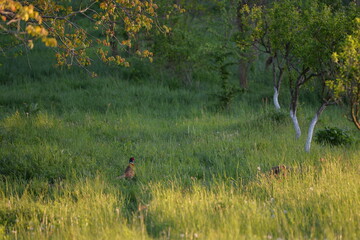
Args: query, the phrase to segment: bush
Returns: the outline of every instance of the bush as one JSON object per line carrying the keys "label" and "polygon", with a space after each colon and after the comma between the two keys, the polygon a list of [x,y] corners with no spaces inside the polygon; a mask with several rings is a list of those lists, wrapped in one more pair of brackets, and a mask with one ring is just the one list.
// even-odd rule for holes
{"label": "bush", "polygon": [[315,141],[320,144],[325,145],[330,145],[335,146],[351,144],[352,140],[345,130],[335,127],[326,127],[325,129],[317,131],[315,137]]}

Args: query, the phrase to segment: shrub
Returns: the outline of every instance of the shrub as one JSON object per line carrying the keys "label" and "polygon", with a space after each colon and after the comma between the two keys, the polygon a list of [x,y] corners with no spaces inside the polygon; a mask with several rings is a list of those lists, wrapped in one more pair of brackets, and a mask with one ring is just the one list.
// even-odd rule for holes
{"label": "shrub", "polygon": [[320,144],[325,145],[330,145],[335,146],[351,144],[352,140],[345,130],[335,127],[326,127],[325,129],[317,131],[315,137],[315,141]]}

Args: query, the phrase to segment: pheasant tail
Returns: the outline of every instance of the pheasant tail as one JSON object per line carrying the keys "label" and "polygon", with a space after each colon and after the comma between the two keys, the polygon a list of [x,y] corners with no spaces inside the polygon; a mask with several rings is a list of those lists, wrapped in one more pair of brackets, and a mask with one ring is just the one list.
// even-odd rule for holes
{"label": "pheasant tail", "polygon": [[124,173],[123,175],[116,177],[116,179],[122,179],[126,177]]}

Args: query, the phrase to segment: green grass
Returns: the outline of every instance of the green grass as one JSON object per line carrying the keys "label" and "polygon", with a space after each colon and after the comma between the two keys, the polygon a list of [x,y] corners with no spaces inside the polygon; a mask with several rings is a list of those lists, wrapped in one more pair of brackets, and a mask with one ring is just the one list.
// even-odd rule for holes
{"label": "green grass", "polygon": [[[134,81],[120,79],[121,74],[93,79],[76,72],[64,73],[38,70],[35,75],[22,72],[12,75],[10,80],[3,81],[0,90],[0,238],[9,239],[278,239],[356,239],[360,234],[360,210],[359,143],[344,147],[320,146],[313,142],[311,154],[304,153],[306,129],[317,106],[301,107],[299,113],[303,134],[300,140],[295,140],[291,122],[271,112],[272,106],[262,102],[262,98],[271,96],[271,87],[261,82],[252,82],[252,90],[237,98],[229,111],[219,112],[214,110],[212,97],[216,87],[203,84],[190,88],[173,87],[165,81],[157,80],[152,75],[148,80]],[[345,119],[341,108],[331,107],[324,112],[317,127],[334,126],[349,129],[353,136],[358,137],[354,127]],[[291,166],[296,170],[286,179],[267,178],[263,173],[280,163]],[[134,181],[115,180],[121,174],[131,156],[135,156],[137,177]],[[262,89],[257,94],[254,89]]]}

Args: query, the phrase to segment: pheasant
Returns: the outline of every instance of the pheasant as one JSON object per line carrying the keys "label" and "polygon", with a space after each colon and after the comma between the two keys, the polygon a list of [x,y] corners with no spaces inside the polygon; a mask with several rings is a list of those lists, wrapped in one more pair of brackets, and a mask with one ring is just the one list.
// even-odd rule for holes
{"label": "pheasant", "polygon": [[118,177],[117,178],[117,179],[121,179],[123,178],[128,179],[132,179],[135,175],[135,167],[134,163],[135,159],[136,158],[132,157],[129,160],[129,164],[125,170],[124,174]]}
{"label": "pheasant", "polygon": [[272,167],[271,172],[270,170],[270,175],[272,175],[276,177],[286,177],[287,173],[293,169],[289,167],[284,165],[280,165],[278,166]]}

